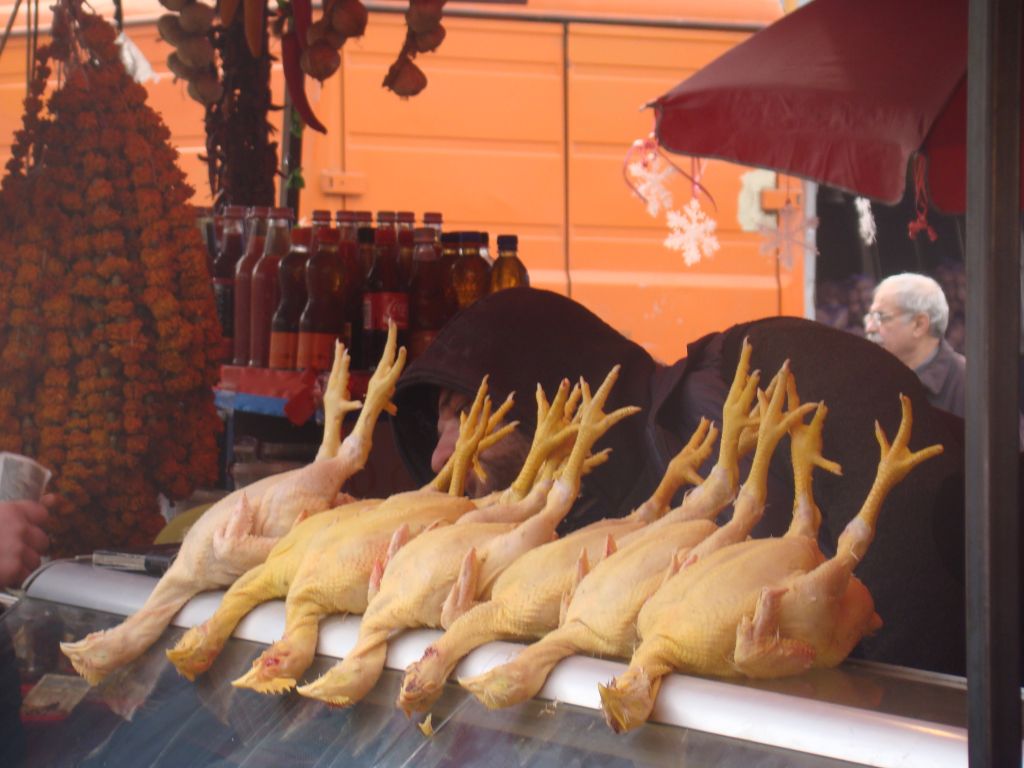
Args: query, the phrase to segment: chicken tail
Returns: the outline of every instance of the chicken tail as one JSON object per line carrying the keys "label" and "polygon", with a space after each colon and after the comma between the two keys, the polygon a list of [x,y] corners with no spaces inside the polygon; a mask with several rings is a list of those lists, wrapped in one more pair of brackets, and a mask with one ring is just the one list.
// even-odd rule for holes
{"label": "chicken tail", "polygon": [[180,673],[191,681],[208,670],[218,656],[240,620],[258,604],[278,596],[270,591],[271,580],[268,569],[261,565],[245,573],[226,593],[219,607],[206,622],[189,630],[172,649],[166,651],[167,657]]}
{"label": "chicken tail", "polygon": [[92,633],[79,641],[60,643],[61,651],[68,657],[76,671],[92,685],[97,685],[112,671],[133,661],[144,653],[158,638],[184,603],[200,589],[185,579],[178,578],[173,568],[163,577],[140,610],[115,627],[107,630]]}
{"label": "chicken tail", "polygon": [[468,690],[483,704],[490,709],[504,708],[528,700],[539,693],[551,671],[558,662],[576,652],[580,646],[581,635],[587,630],[578,623],[569,623],[547,634],[540,640],[527,647],[507,663],[493,668],[475,677],[459,679],[460,685]]}
{"label": "chicken tail", "polygon": [[488,642],[508,636],[509,622],[504,606],[494,601],[489,601],[475,606],[457,619],[437,641],[426,649],[422,658],[407,668],[396,704],[408,717],[414,712],[427,712],[440,696],[445,682],[459,661],[474,649]]}
{"label": "chicken tail", "polygon": [[233,686],[267,694],[279,694],[294,688],[297,681],[313,662],[319,635],[319,621],[324,611],[310,600],[289,602],[286,609],[286,626],[284,635],[253,661],[251,669],[245,674],[232,682]]}

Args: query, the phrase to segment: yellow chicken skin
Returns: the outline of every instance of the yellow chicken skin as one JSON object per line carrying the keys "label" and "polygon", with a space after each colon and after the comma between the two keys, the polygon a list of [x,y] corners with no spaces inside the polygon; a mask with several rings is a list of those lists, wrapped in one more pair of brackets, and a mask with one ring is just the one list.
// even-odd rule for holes
{"label": "yellow chicken skin", "polygon": [[[711,520],[737,495],[733,484],[738,476],[738,459],[751,443],[742,436],[751,422],[748,413],[756,392],[758,373],[748,376],[749,344],[743,351],[723,413],[723,436],[716,465],[705,484],[717,478],[708,490],[701,485],[687,496],[682,506],[647,527],[624,538],[618,552],[601,562],[581,580],[572,597],[561,625],[508,662],[475,677],[458,681],[490,709],[509,706],[536,696],[556,662],[578,651],[597,656],[628,657],[636,643],[635,618],[646,599],[679,567],[681,560],[718,530]],[[758,419],[759,439],[751,474],[739,496],[745,511],[739,516],[753,525],[758,515],[758,503],[763,509],[764,497],[748,490],[748,485],[759,486],[758,477],[767,472],[768,460],[790,423],[805,411],[782,416],[783,389],[774,384],[771,403],[759,407],[767,412]],[[785,366],[775,382],[788,375]]]}
{"label": "yellow chicken skin", "polygon": [[[462,420],[458,442],[448,462],[432,483],[420,490],[397,494],[380,503],[372,513],[342,526],[332,526],[305,551],[287,591],[285,632],[283,636],[255,660],[250,671],[233,683],[236,687],[247,688],[263,693],[280,693],[294,687],[298,678],[312,663],[319,635],[319,622],[325,616],[337,613],[361,613],[366,609],[369,594],[378,587],[384,565],[397,549],[426,530],[451,523],[476,509],[474,502],[462,495],[466,473],[479,452],[500,440],[514,428],[514,424],[498,428],[512,404],[511,397],[492,415],[485,377],[481,384],[471,410]],[[444,485],[449,487],[447,495],[439,491]]]}
{"label": "yellow chicken skin", "polygon": [[325,396],[325,433],[318,460],[305,467],[262,480],[236,491],[215,504],[199,519],[184,538],[178,556],[139,611],[114,628],[91,634],[80,641],[60,644],[62,650],[80,674],[94,686],[112,670],[135,659],[153,644],[181,607],[198,592],[226,587],[247,571],[265,560],[278,541],[300,520],[333,507],[344,482],[365,465],[370,450],[373,428],[381,411],[389,408],[397,379],[405,363],[405,348],[396,351],[396,331],[392,326],[381,361],[368,386],[366,400],[352,433],[340,445],[337,440],[345,413],[359,408],[361,404],[348,398],[348,355],[339,344]]}
{"label": "yellow chicken skin", "polygon": [[368,499],[347,504],[305,519],[291,529],[271,551],[266,561],[247,571],[228,589],[214,614],[205,622],[188,630],[172,649],[167,650],[166,655],[182,675],[190,680],[207,671],[219,654],[241,619],[259,604],[286,595],[292,580],[309,548],[319,541],[326,531],[336,525],[344,527],[352,525],[359,517],[375,510],[382,502],[378,499]]}
{"label": "yellow chicken skin", "polygon": [[[676,574],[644,605],[637,622],[641,643],[633,655],[628,670],[600,690],[606,720],[617,733],[635,728],[649,718],[663,676],[674,670],[722,676],[776,677],[795,674],[812,667],[831,667],[842,661],[862,636],[881,627],[869,591],[851,573],[866,552],[873,537],[881,505],[889,491],[917,465],[943,451],[937,444],[912,453],[908,448],[912,423],[910,399],[901,396],[902,422],[892,446],[876,422],[876,435],[882,452],[874,483],[861,509],[841,535],[836,556],[826,560],[816,544],[818,509],[805,498],[796,502],[794,523],[784,537],[735,542],[707,554]],[[800,459],[804,467],[820,463],[820,455]],[[809,449],[794,440],[794,452]],[[824,417],[823,406],[814,417],[819,423]]]}
{"label": "yellow chicken skin", "polygon": [[616,366],[592,398],[582,382],[583,404],[580,409],[577,437],[564,469],[549,489],[543,510],[521,523],[493,522],[463,523],[425,533],[398,551],[385,570],[378,594],[371,600],[363,617],[356,646],[344,660],[312,683],[298,688],[299,693],[338,706],[348,706],[362,699],[380,677],[387,651],[387,639],[393,631],[416,626],[447,626],[480,599],[487,599],[496,577],[525,552],[550,540],[578,494],[586,459],[595,441],[621,419],[636,412],[637,408],[623,408],[606,415],[601,411],[619,372]]}
{"label": "yellow chicken skin", "polygon": [[709,456],[718,432],[703,419],[695,434],[670,464],[663,479],[648,501],[626,517],[600,520],[524,554],[496,579],[489,601],[478,604],[454,621],[440,639],[427,648],[422,658],[407,668],[397,704],[406,714],[429,709],[442,692],[444,683],[460,659],[474,649],[492,640],[537,639],[556,628],[565,606],[563,600],[594,563],[615,551],[615,540],[641,528],[647,521],[659,518],[668,510],[673,495],[684,483],[700,483],[696,470]]}

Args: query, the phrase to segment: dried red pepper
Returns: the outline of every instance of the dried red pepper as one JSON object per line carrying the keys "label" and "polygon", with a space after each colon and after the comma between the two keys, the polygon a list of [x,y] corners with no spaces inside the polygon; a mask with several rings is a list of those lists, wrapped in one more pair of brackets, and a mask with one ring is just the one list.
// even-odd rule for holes
{"label": "dried red pepper", "polygon": [[307,38],[308,30],[312,22],[312,4],[311,0],[292,0],[293,28],[298,40],[301,49],[307,45]]}
{"label": "dried red pepper", "polygon": [[313,112],[304,90],[304,82],[305,74],[300,66],[301,48],[296,33],[293,29],[282,36],[282,66],[286,83],[293,107],[307,126],[322,133],[327,134],[325,126],[319,121]]}

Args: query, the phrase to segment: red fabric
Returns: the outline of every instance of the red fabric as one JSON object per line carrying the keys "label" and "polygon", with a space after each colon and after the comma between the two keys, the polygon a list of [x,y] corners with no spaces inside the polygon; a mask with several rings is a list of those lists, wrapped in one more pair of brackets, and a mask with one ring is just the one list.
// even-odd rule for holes
{"label": "red fabric", "polygon": [[910,155],[923,148],[928,157],[928,188],[935,207],[951,212],[965,210],[965,92],[968,0],[814,0],[734,47],[652,103],[656,113],[656,135],[663,146],[672,152],[721,158],[805,177],[892,204],[903,198]]}

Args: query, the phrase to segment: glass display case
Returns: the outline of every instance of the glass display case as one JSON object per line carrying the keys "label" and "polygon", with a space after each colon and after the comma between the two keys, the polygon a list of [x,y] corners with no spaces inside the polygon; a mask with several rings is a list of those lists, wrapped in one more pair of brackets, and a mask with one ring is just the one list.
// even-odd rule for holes
{"label": "glass display case", "polygon": [[[1,765],[52,766],[642,766],[927,766],[966,765],[966,699],[963,680],[874,664],[848,662],[841,667],[776,681],[736,682],[672,675],[663,685],[651,724],[618,736],[604,724],[595,683],[608,680],[624,668],[620,662],[571,656],[556,668],[539,698],[508,710],[489,711],[452,682],[432,710],[429,729],[406,717],[394,706],[403,670],[439,633],[425,630],[401,633],[390,645],[386,674],[365,700],[350,709],[335,709],[297,695],[265,696],[229,685],[283,629],[283,602],[263,604],[246,618],[210,671],[193,683],[179,676],[164,655],[187,627],[205,619],[219,603],[220,592],[196,596],[176,617],[174,624],[146,654],[93,688],[75,675],[57,644],[115,624],[140,605],[157,580],[153,577],[107,570],[80,563],[58,562],[37,573],[23,597],[0,617],[0,643],[10,644],[0,655]],[[308,678],[324,672],[354,644],[359,617],[334,617],[323,623],[318,659]],[[493,643],[476,650],[457,668],[456,675],[474,674],[499,663],[518,648],[512,643]]]}

